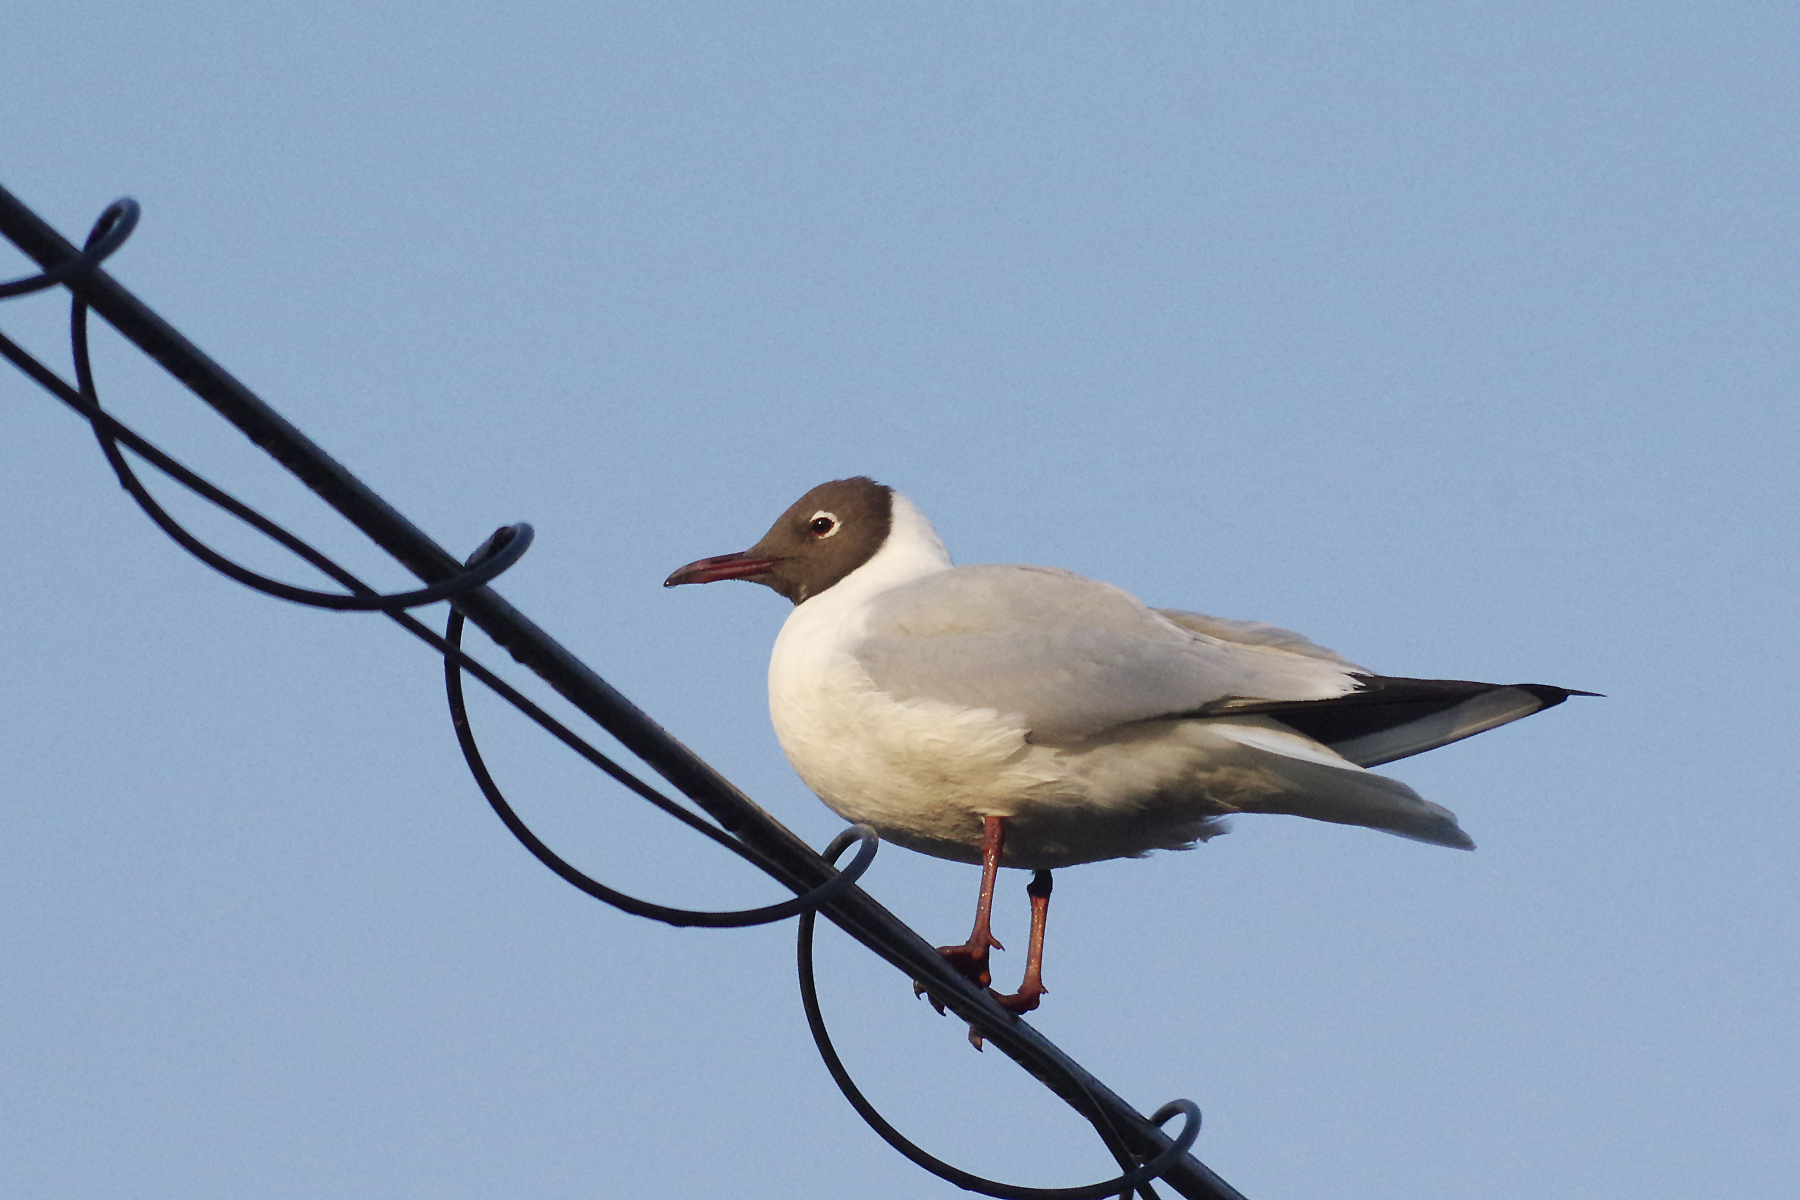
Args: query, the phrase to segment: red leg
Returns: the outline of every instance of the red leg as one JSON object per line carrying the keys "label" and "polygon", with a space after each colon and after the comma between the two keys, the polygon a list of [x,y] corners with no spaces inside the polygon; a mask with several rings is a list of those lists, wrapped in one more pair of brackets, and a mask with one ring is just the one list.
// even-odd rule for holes
{"label": "red leg", "polygon": [[1051,871],[1040,870],[1035,872],[1032,880],[1027,889],[1032,911],[1031,928],[1026,969],[1020,990],[1011,996],[995,995],[1002,1007],[1017,1015],[1034,1010],[1048,989],[1043,986],[1041,974],[1042,955],[1048,908],[1052,887]]}
{"label": "red leg", "polygon": [[952,967],[979,986],[985,987],[992,981],[989,966],[989,949],[1005,949],[991,933],[990,924],[994,890],[1005,838],[1004,818],[996,815],[984,815],[983,862],[983,876],[974,926],[967,942],[961,945],[940,947],[939,951],[949,962]]}

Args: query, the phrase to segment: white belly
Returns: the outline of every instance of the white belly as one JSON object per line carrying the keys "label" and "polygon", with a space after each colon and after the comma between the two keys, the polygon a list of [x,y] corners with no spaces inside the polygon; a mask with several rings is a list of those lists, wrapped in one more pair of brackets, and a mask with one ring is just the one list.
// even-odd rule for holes
{"label": "white belly", "polygon": [[1142,727],[1161,733],[1155,738],[1117,736],[1064,746],[1033,744],[1023,725],[991,710],[970,710],[930,701],[897,701],[878,691],[846,657],[821,676],[782,679],[780,671],[771,674],[771,706],[776,732],[793,767],[816,794],[847,820],[869,823],[886,839],[918,851],[961,861],[979,862],[985,814],[1009,817],[1006,864],[1035,870],[1186,846],[1219,830],[1210,820],[1235,809],[1199,777],[1234,765],[1216,758],[1240,759],[1242,748],[1205,734],[1204,722],[1159,723]]}

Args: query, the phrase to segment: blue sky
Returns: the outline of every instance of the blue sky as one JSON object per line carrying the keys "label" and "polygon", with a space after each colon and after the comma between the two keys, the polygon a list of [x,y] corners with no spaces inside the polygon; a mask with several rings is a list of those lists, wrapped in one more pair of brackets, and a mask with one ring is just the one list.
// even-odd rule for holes
{"label": "blue sky", "polygon": [[[1265,817],[1193,851],[1059,873],[1039,1028],[1145,1111],[1187,1095],[1207,1113],[1198,1154],[1249,1197],[1776,1196],[1800,1167],[1791,752],[1795,601],[1796,14],[1785,5],[1043,4],[128,5],[24,0],[9,10],[0,181],[71,235],[122,193],[147,214],[114,273],[447,546],[467,551],[500,523],[532,521],[540,539],[500,590],[815,845],[839,824],[790,774],[766,722],[762,671],[786,605],[759,588],[660,589],[673,566],[745,545],[812,483],[866,472],[912,496],[962,561],[1045,562],[1119,584],[1150,603],[1279,622],[1389,674],[1556,683],[1608,693],[1388,769],[1457,814],[1481,848],[1470,856],[1348,828]],[[745,1195],[953,1196],[864,1132],[811,1054],[791,977],[791,930],[675,931],[604,910],[550,877],[505,836],[460,768],[428,654],[374,618],[315,614],[245,593],[183,557],[126,504],[81,424],[20,378],[1,375],[5,693],[0,758],[0,1190],[56,1197]],[[1000,1055],[976,1055],[882,963],[828,934],[822,987],[847,1058],[899,1126],[968,1170],[1049,1187],[1101,1177],[1110,1164],[1080,1123]],[[541,830],[605,880],[671,904],[766,903],[773,889],[483,703],[494,767]],[[102,395],[162,446],[398,590],[408,580],[200,404],[102,338]],[[930,939],[963,936],[976,872],[887,848],[866,886]],[[57,355],[54,305],[0,305],[0,328]],[[307,576],[177,497],[177,509],[257,566]],[[1000,937],[1023,944],[1023,875],[1003,881]]]}

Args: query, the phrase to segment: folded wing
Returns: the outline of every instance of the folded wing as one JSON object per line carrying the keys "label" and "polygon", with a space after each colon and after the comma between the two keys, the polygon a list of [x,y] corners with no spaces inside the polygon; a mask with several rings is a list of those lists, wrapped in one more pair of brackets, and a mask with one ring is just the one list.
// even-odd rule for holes
{"label": "folded wing", "polygon": [[1273,718],[1361,767],[1374,766],[1448,744],[1588,693],[1541,684],[1498,684],[1378,676],[1297,634],[1271,625],[1147,607],[1123,590],[1054,568],[983,564],[940,572],[882,594],[873,605],[855,656],[877,686],[895,697],[990,709],[1016,717],[1041,741],[1078,740],[1135,721],[1256,715]]}
{"label": "folded wing", "polygon": [[[1239,697],[1270,701],[1320,701],[1354,692],[1360,679],[1352,665],[1294,635],[1282,634],[1309,649],[1230,639],[1194,626],[1195,613],[1179,624],[1112,586],[1050,568],[984,564],[940,572],[884,593],[872,603],[864,636],[853,652],[874,683],[892,696],[994,710],[1021,719],[1037,741],[1083,738],[1131,722],[1203,711]],[[1246,623],[1219,622],[1216,628],[1250,628]]]}

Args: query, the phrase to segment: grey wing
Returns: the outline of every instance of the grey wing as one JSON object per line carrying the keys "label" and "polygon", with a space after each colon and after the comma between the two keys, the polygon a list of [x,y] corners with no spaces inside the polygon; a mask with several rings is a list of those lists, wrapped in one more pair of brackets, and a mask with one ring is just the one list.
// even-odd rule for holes
{"label": "grey wing", "polygon": [[1303,653],[1284,646],[1229,639],[1152,611],[1122,590],[1063,571],[1038,567],[990,565],[954,568],[883,593],[871,603],[865,635],[853,652],[876,685],[900,699],[939,701],[1014,715],[1041,741],[1081,738],[1128,722],[1199,710],[1232,698],[1286,701],[1325,699],[1353,691],[1358,682],[1349,665],[1327,653]]}
{"label": "grey wing", "polygon": [[1179,627],[1230,642],[1261,646],[1325,660],[1362,674],[1374,674],[1298,633],[1268,623],[1230,619],[1171,609],[1151,610]]}

